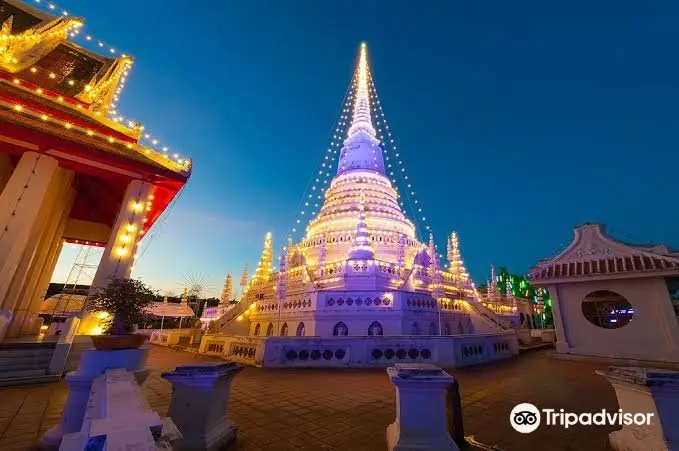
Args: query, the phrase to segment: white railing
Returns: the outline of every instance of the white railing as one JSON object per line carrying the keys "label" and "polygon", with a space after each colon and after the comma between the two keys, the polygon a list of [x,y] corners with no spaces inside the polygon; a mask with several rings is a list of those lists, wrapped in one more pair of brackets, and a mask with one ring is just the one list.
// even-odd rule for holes
{"label": "white railing", "polygon": [[473,365],[508,358],[518,354],[517,335],[512,331],[493,334],[460,335],[448,336],[370,336],[348,337],[247,337],[212,335],[203,336],[200,349],[201,353],[219,356],[239,363],[263,367],[384,367],[399,363],[430,363],[449,368]]}
{"label": "white railing", "polygon": [[192,344],[194,335],[196,333],[196,329],[184,328],[186,329],[173,329],[153,330],[150,335],[150,343],[164,346],[177,345],[189,346]]}

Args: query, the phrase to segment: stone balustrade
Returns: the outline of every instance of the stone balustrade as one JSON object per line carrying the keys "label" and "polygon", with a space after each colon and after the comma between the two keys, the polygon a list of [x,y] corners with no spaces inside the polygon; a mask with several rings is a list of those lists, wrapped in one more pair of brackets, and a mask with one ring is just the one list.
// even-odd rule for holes
{"label": "stone balustrade", "polygon": [[163,419],[155,412],[151,410],[138,384],[134,374],[123,369],[111,369],[96,378],[92,383],[81,426],[80,431],[64,434],[59,451],[78,451],[98,449],[141,449],[148,450],[171,449],[170,442],[178,439],[182,436],[169,418]]}
{"label": "stone balustrade", "polygon": [[271,336],[267,337],[210,335],[204,335],[199,352],[204,354],[219,356],[238,363],[261,367],[384,367],[399,363],[429,363],[448,368],[468,366],[509,358],[518,354],[516,334],[512,331],[502,333],[447,336],[369,336],[347,337],[285,337]]}
{"label": "stone balustrade", "polygon": [[182,329],[171,329],[155,330],[150,333],[150,343],[164,346],[179,345],[189,346],[193,340],[195,329],[189,328],[184,328]]}

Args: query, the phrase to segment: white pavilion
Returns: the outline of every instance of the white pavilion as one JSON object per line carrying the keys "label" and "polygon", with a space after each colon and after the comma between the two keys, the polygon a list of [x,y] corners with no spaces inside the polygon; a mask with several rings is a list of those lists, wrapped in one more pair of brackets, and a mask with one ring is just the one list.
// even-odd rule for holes
{"label": "white pavilion", "polygon": [[[231,359],[240,354],[252,357],[262,350],[253,345],[258,337],[312,337],[326,338],[349,337],[449,337],[487,334],[505,339],[489,346],[513,356],[516,340],[514,332],[505,330],[499,317],[479,301],[479,296],[463,264],[457,235],[453,232],[447,241],[449,266],[443,271],[431,234],[428,243],[419,242],[414,223],[406,217],[399,204],[399,195],[386,173],[384,159],[371,114],[367,49],[362,43],[357,70],[352,120],[340,153],[337,171],[327,190],[322,207],[309,223],[304,238],[294,245],[290,238],[280,257],[278,271],[273,270],[274,263],[272,237],[267,234],[262,255],[253,277],[247,284],[237,305],[212,322],[201,346],[201,351],[225,354]],[[486,353],[481,344],[460,353]],[[333,351],[318,349],[314,355],[328,357]],[[226,337],[251,337],[235,344]],[[288,348],[283,339],[278,353]],[[288,358],[298,352],[287,350]],[[432,355],[430,349],[423,355]]]}

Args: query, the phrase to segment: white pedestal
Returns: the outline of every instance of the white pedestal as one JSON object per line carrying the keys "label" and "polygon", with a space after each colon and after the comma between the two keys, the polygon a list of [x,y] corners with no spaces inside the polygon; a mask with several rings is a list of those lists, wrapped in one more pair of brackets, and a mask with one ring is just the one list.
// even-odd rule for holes
{"label": "white pedestal", "polygon": [[407,451],[423,450],[432,451],[459,451],[458,447],[448,433],[445,399],[446,390],[453,383],[453,377],[434,365],[416,364],[396,364],[395,367],[388,368],[387,372],[397,391],[397,414],[395,422],[388,427],[386,432],[388,450]]}
{"label": "white pedestal", "polygon": [[605,376],[615,389],[620,408],[624,413],[639,414],[653,414],[650,425],[644,425],[632,424],[623,426],[621,430],[612,432],[608,438],[613,449],[628,451],[672,451],[679,450],[679,372],[658,369],[625,367],[611,367],[605,371],[596,371],[600,375]]}
{"label": "white pedestal", "polygon": [[42,448],[58,449],[64,434],[80,431],[85,413],[93,381],[99,376],[103,375],[108,369],[124,369],[134,373],[138,383],[142,384],[148,375],[148,370],[144,369],[148,353],[148,348],[133,349],[112,351],[101,351],[90,349],[84,351],[77,370],[67,374],[65,378],[69,387],[69,392],[65,407],[63,411],[60,424],[46,432],[41,441]]}
{"label": "white pedestal", "polygon": [[169,411],[169,415],[181,433],[183,437],[171,444],[175,451],[187,450],[216,450],[221,449],[236,438],[237,425],[227,418],[228,404],[231,381],[242,368],[231,361],[223,363],[198,365],[188,365],[179,367],[172,371],[161,375],[173,385],[172,396]]}

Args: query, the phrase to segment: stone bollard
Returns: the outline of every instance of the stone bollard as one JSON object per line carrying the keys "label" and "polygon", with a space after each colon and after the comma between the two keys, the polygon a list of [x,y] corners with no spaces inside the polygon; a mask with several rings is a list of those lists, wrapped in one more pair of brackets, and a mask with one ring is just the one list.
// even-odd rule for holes
{"label": "stone bollard", "polygon": [[174,371],[163,373],[162,377],[170,382],[173,388],[169,411],[169,415],[181,433],[182,438],[172,443],[173,449],[177,451],[186,450],[218,450],[226,446],[236,438],[237,425],[227,418],[229,394],[232,379],[244,368],[232,362],[210,364],[178,366]]}
{"label": "stone bollard", "polygon": [[388,450],[407,451],[423,450],[436,451],[459,451],[458,447],[449,434],[448,429],[446,410],[446,392],[454,380],[452,376],[436,366],[424,364],[396,364],[395,367],[388,368],[387,372],[397,391],[397,412],[395,422],[388,427],[386,432]]}
{"label": "stone bollard", "polygon": [[41,441],[41,449],[58,449],[64,435],[80,431],[94,380],[103,375],[108,369],[124,369],[134,373],[138,383],[142,384],[148,375],[148,370],[144,369],[148,353],[148,348],[141,348],[111,351],[100,351],[92,348],[84,351],[77,370],[68,373],[65,378],[68,384],[69,392],[61,418],[60,424],[47,431]]}
{"label": "stone bollard", "polygon": [[[615,390],[620,410],[625,414],[631,414],[630,423],[623,425],[622,429],[609,434],[609,441],[613,449],[630,451],[665,450],[679,450],[679,372],[659,369],[627,367],[611,367],[604,371],[595,372],[607,378]],[[643,420],[650,419],[650,424],[640,424],[643,416]]]}

